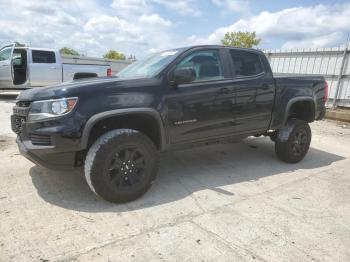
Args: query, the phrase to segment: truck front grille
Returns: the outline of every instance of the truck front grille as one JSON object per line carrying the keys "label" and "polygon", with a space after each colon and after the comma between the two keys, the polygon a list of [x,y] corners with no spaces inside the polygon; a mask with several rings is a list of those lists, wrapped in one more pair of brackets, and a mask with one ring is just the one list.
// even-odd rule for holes
{"label": "truck front grille", "polygon": [[20,134],[22,132],[22,128],[27,119],[28,113],[29,115],[31,101],[17,101],[15,106],[13,108],[13,114],[11,117],[11,125],[12,129],[16,134]]}
{"label": "truck front grille", "polygon": [[26,121],[26,117],[23,116],[13,115],[11,117],[11,127],[14,133],[15,132],[16,134],[20,134],[22,131],[22,126],[25,121]]}
{"label": "truck front grille", "polygon": [[21,107],[29,107],[31,103],[30,101],[17,101],[16,104],[16,106]]}
{"label": "truck front grille", "polygon": [[29,136],[31,141],[33,145],[46,146],[50,146],[51,144],[51,140],[50,136],[46,135],[30,134]]}

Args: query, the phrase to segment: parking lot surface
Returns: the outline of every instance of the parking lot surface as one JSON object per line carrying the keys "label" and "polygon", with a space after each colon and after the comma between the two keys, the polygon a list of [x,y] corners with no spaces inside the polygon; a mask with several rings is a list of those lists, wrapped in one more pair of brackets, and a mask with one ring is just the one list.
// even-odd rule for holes
{"label": "parking lot surface", "polygon": [[44,169],[34,165],[19,154],[15,142],[15,135],[11,132],[9,118],[13,104],[13,99],[0,97],[0,261],[197,261],[350,261],[350,129],[348,125],[324,120],[311,124],[313,135],[310,151],[304,160],[297,164],[285,164],[275,157],[273,143],[267,138],[249,138],[240,143],[218,145],[162,154],[159,175],[151,190],[139,200],[126,204],[111,204],[93,195],[80,172],[61,172]]}

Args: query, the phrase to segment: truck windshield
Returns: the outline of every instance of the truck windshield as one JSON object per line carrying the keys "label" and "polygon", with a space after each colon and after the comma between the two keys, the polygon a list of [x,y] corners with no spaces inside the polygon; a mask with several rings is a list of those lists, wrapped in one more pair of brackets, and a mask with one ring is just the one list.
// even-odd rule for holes
{"label": "truck windshield", "polygon": [[154,54],[149,56],[130,65],[124,69],[120,71],[117,75],[117,77],[124,78],[142,78],[153,77],[156,75],[175,59],[180,52],[181,49],[173,49],[175,50],[170,50]]}

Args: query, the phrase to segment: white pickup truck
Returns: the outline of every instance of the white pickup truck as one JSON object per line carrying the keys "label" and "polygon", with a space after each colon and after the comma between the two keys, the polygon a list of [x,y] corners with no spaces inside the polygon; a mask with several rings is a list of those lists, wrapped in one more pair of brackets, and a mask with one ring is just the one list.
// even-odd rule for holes
{"label": "white pickup truck", "polygon": [[15,90],[53,85],[77,79],[90,77],[111,76],[112,72],[110,65],[92,64],[75,64],[63,63],[60,55],[57,50],[39,48],[25,47],[15,47],[15,45],[8,45],[0,48],[0,89],[17,89]]}

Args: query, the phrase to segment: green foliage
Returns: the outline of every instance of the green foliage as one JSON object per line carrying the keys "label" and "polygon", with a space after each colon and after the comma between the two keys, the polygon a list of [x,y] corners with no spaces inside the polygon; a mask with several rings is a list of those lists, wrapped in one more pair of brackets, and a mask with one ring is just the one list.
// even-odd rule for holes
{"label": "green foliage", "polygon": [[224,37],[221,41],[222,44],[226,46],[242,47],[247,48],[253,48],[251,47],[256,46],[260,43],[261,39],[257,38],[255,32],[244,32],[238,31],[240,32],[227,32]]}
{"label": "green foliage", "polygon": [[59,50],[60,54],[65,55],[71,55],[80,56],[80,54],[76,51],[74,49],[66,47],[64,47]]}
{"label": "green foliage", "polygon": [[114,50],[109,50],[104,56],[103,54],[103,58],[111,59],[120,60],[124,60],[126,59],[124,54],[118,52]]}

